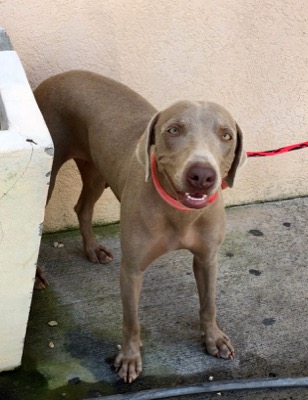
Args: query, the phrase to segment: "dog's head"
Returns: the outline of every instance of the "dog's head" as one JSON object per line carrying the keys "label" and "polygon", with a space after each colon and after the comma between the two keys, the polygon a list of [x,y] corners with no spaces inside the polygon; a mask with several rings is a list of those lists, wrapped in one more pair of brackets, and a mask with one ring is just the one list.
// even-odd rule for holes
{"label": "dog's head", "polygon": [[175,104],[163,111],[159,112],[153,116],[139,142],[136,151],[139,162],[145,167],[146,181],[151,177],[150,158],[151,152],[154,151],[158,170],[165,189],[171,196],[190,208],[201,208],[208,203],[206,199],[217,191],[224,180],[229,187],[233,186],[237,169],[246,161],[246,154],[243,148],[243,135],[238,125],[227,111],[222,107],[214,103],[206,102],[193,102],[183,101]]}

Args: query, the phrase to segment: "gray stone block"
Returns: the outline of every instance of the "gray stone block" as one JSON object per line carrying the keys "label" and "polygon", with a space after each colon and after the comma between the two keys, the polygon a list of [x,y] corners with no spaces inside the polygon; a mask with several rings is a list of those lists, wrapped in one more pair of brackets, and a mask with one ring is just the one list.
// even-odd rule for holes
{"label": "gray stone block", "polygon": [[13,47],[9,37],[5,29],[0,26],[0,51],[4,51],[13,50]]}

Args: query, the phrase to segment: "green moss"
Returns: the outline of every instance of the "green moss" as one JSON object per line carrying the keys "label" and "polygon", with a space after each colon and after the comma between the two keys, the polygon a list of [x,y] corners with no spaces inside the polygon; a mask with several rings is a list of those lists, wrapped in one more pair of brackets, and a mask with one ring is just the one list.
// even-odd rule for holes
{"label": "green moss", "polygon": [[[80,236],[80,230],[74,227],[67,227],[66,229],[54,232],[48,232],[44,233],[42,239],[51,240],[59,240],[64,238],[75,237]],[[94,225],[93,227],[93,231],[95,235],[98,235],[102,237],[102,238],[107,237],[118,235],[120,231],[120,224],[118,223],[111,223],[113,224],[103,225]]]}
{"label": "green moss", "polygon": [[94,233],[101,236],[102,238],[107,237],[119,235],[120,231],[120,224],[118,223],[113,223],[115,224],[103,225],[95,225],[93,229]]}
{"label": "green moss", "polygon": [[[77,325],[70,311],[70,305],[60,304],[56,294],[49,285],[47,289],[34,292],[23,356],[22,366],[14,371],[0,374],[0,399],[11,400],[55,400],[59,399],[74,400],[80,400],[101,395],[110,395],[117,392],[111,383],[98,382],[95,376],[95,368],[91,365],[84,364],[84,354],[79,355],[78,351],[83,351],[79,341],[89,337],[89,344],[85,339],[85,344],[87,352],[91,350],[91,345],[97,343],[101,346],[105,344],[106,348],[115,348],[106,339],[106,332],[100,331],[99,336],[92,332],[87,332],[84,327]],[[58,321],[58,326],[52,328],[48,324],[49,319]],[[94,360],[94,367],[100,361],[92,354],[90,361]],[[56,347],[51,349],[48,345],[50,340],[54,341]],[[116,336],[116,331],[112,332],[108,331],[108,336],[111,334]]]}

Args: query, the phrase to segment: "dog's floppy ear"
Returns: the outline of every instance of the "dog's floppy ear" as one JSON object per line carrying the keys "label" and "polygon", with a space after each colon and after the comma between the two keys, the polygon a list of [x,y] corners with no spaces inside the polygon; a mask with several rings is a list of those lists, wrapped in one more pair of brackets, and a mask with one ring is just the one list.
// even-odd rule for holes
{"label": "dog's floppy ear", "polygon": [[235,176],[238,168],[242,166],[245,162],[247,158],[246,152],[244,151],[243,146],[243,135],[241,130],[237,124],[236,123],[237,135],[237,143],[236,147],[235,154],[231,167],[225,180],[227,183],[228,187],[232,188],[234,183]]}
{"label": "dog's floppy ear", "polygon": [[155,144],[155,125],[157,121],[159,116],[159,112],[157,112],[152,118],[149,123],[145,131],[140,138],[137,145],[136,150],[136,154],[137,158],[140,163],[145,169],[145,181],[147,182],[151,175],[150,162],[151,150],[151,146]]}

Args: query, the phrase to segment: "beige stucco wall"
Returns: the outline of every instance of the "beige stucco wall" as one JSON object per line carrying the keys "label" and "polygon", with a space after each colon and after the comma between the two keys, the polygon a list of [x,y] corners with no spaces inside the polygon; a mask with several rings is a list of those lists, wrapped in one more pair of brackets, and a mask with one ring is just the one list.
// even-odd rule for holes
{"label": "beige stucco wall", "polygon": [[[14,0],[0,0],[1,23],[6,28],[21,59],[33,87],[52,74],[69,69],[81,68],[96,71],[121,81],[137,91],[159,108],[179,99],[208,99],[222,104],[233,114],[244,132],[247,150],[263,150],[308,140],[308,77],[307,73],[308,55],[308,2],[304,0],[185,0],[109,0],[105,1],[57,0]],[[279,157],[263,159],[250,159],[241,173],[234,189],[225,192],[226,204],[233,204],[290,197],[308,194],[308,150],[303,150]],[[57,189],[47,210],[45,229],[56,229],[77,223],[72,208],[77,199],[80,179],[70,164],[60,174]],[[110,194],[108,199],[99,202],[96,213],[96,221],[110,221],[118,217],[118,208]]]}

